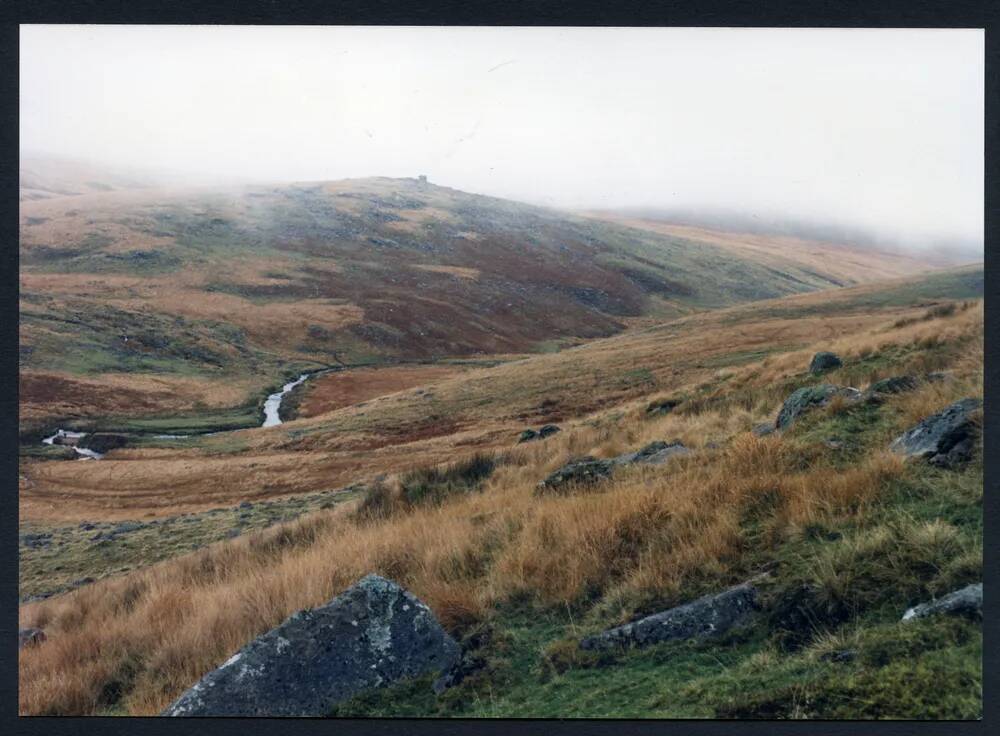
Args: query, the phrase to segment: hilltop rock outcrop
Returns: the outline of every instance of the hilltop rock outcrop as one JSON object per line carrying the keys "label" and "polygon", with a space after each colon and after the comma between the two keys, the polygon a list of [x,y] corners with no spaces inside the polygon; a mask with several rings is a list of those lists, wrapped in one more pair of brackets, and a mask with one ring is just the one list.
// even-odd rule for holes
{"label": "hilltop rock outcrop", "polygon": [[910,458],[921,458],[938,467],[952,467],[967,461],[971,458],[979,432],[976,416],[983,402],[975,398],[966,398],[951,404],[939,413],[929,416],[897,438],[889,445],[892,451]]}
{"label": "hilltop rock outcrop", "polygon": [[815,354],[809,366],[809,371],[811,374],[818,375],[842,366],[842,360],[835,354],[831,352],[823,351]]}
{"label": "hilltop rock outcrop", "polygon": [[710,637],[722,634],[735,626],[748,622],[749,618],[758,607],[756,587],[749,583],[744,583],[717,594],[705,596],[694,601],[600,633],[581,640],[580,647],[585,650],[598,650],[622,647],[642,647],[669,640]]}
{"label": "hilltop rock outcrop", "polygon": [[333,706],[363,691],[432,672],[447,673],[460,661],[460,647],[442,628],[427,606],[395,583],[376,575],[369,575],[324,606],[295,613],[282,624],[252,641],[216,670],[211,671],[164,711],[165,716],[325,716]]}
{"label": "hilltop rock outcrop", "polygon": [[953,592],[937,600],[917,605],[907,610],[902,617],[901,621],[910,621],[938,614],[961,615],[976,618],[982,618],[983,588],[982,583],[975,583]]}

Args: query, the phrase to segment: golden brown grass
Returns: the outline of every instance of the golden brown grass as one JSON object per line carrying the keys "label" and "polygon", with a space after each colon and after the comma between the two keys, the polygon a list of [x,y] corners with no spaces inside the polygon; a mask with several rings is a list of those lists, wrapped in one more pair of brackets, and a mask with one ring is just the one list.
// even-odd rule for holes
{"label": "golden brown grass", "polygon": [[[207,549],[125,577],[101,582],[57,599],[22,607],[22,624],[46,626],[51,643],[21,654],[21,709],[23,713],[90,713],[110,704],[109,682],[135,681],[123,702],[130,713],[153,713],[246,642],[300,608],[319,605],[366,573],[374,570],[400,581],[429,603],[446,626],[457,627],[483,616],[491,604],[527,591],[547,603],[569,602],[595,590],[612,601],[674,594],[691,576],[722,575],[741,548],[740,517],[766,493],[776,528],[855,508],[902,468],[896,460],[877,455],[844,475],[816,469],[795,472],[796,457],[782,441],[739,434],[727,450],[679,461],[666,472],[643,470],[623,473],[601,492],[537,499],[532,492],[541,472],[565,460],[572,447],[591,446],[604,453],[610,451],[593,428],[544,447],[523,451],[517,464],[501,467],[482,491],[438,507],[418,508],[380,523],[354,523],[348,511],[319,513],[292,524]],[[668,427],[650,425],[646,435],[661,436]]]}
{"label": "golden brown grass", "polygon": [[604,213],[583,213],[584,215],[662,234],[670,235],[694,241],[710,243],[744,255],[751,255],[761,262],[776,265],[786,265],[790,262],[839,279],[848,284],[869,282],[923,272],[941,264],[936,260],[886,252],[839,243],[809,240],[788,236],[742,233],[659,221],[630,218]]}
{"label": "golden brown grass", "polygon": [[[107,579],[60,597],[21,607],[21,624],[46,627],[50,641],[20,654],[20,711],[25,714],[95,713],[114,704],[133,714],[155,714],[206,671],[298,609],[321,604],[365,574],[374,571],[397,580],[428,602],[446,626],[457,630],[487,615],[495,603],[526,594],[545,604],[566,604],[595,597],[608,615],[622,619],[644,601],[669,599],[697,580],[721,583],[731,579],[749,542],[744,524],[756,520],[755,545],[773,543],[815,522],[862,515],[890,480],[906,472],[900,459],[877,446],[847,470],[834,466],[818,449],[781,437],[756,438],[746,431],[761,415],[735,402],[688,414],[677,412],[652,421],[644,417],[645,401],[598,415],[546,441],[516,448],[478,491],[381,519],[356,520],[351,507],[320,512],[285,525],[227,542],[118,578]],[[655,439],[676,437],[701,451],[662,468],[628,468],[600,487],[564,496],[534,496],[537,481],[572,456],[588,453],[606,457]],[[952,382],[924,385],[913,394],[890,398],[896,430],[905,427],[913,410],[930,411],[968,391],[981,391],[981,344],[951,361],[956,377]],[[955,315],[939,332],[954,338],[982,329],[974,316]],[[913,545],[949,545],[948,528],[915,528]],[[896,345],[924,339],[918,324],[877,336]],[[745,366],[731,377],[750,389],[763,379],[760,366]],[[836,590],[836,561],[826,574],[830,590]],[[704,448],[709,440],[728,442],[723,448]],[[781,374],[777,359],[765,371]]]}
{"label": "golden brown grass", "polygon": [[[894,367],[859,370],[849,365],[824,380],[859,387],[896,372],[938,370],[955,362],[961,374],[980,381],[982,367],[956,353],[976,353],[975,343],[958,350],[927,350],[931,340],[951,346],[982,329],[982,305],[942,318],[893,327],[901,315],[923,314],[927,307],[903,307],[834,316],[805,314],[798,318],[759,318],[757,311],[778,304],[812,305],[858,291],[844,290],[823,295],[809,295],[692,316],[548,355],[540,355],[431,382],[426,393],[411,390],[369,400],[365,407],[349,406],[266,430],[250,430],[205,440],[205,449],[133,450],[97,464],[50,462],[26,466],[23,472],[32,482],[20,498],[22,516],[41,519],[123,518],[198,509],[341,486],[383,472],[397,472],[409,466],[453,460],[455,453],[509,446],[522,428],[553,421],[572,425],[630,404],[712,383],[719,384],[714,394],[689,403],[682,411],[691,414],[721,398],[726,407],[744,410],[746,427],[771,418],[784,397],[780,381],[801,374],[816,349],[831,349],[851,359],[893,347],[913,350]],[[720,368],[718,362],[764,349],[778,350],[763,361]],[[714,439],[710,434],[700,438],[693,433],[681,438],[699,445]]]}

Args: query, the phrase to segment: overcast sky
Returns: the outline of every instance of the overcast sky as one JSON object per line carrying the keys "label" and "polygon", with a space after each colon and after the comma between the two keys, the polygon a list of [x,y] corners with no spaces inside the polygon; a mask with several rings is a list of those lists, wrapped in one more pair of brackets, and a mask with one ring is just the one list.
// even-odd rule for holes
{"label": "overcast sky", "polygon": [[976,30],[592,29],[460,28],[21,26],[21,148],[117,164],[257,180],[306,180],[427,174],[435,184],[562,207],[722,208],[754,215],[843,222],[916,245],[938,238],[982,240],[984,35]]}

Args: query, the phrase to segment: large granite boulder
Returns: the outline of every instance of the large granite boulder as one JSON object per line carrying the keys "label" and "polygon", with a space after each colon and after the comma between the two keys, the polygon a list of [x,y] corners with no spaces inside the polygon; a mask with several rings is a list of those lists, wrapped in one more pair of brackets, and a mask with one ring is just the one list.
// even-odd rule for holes
{"label": "large granite boulder", "polygon": [[980,620],[982,616],[983,590],[983,583],[976,583],[951,593],[937,600],[917,605],[907,610],[902,617],[902,621],[910,621],[938,614],[961,615]]}
{"label": "large granite boulder", "polygon": [[168,716],[325,716],[335,705],[363,691],[433,672],[446,673],[460,661],[460,648],[441,627],[428,607],[397,584],[376,575],[369,575],[323,607],[295,613],[282,624],[249,643],[217,669],[208,673],[163,712]]}
{"label": "large granite boulder", "polygon": [[840,396],[850,401],[858,401],[862,394],[856,389],[849,387],[840,387],[830,384],[819,384],[798,389],[787,398],[778,414],[775,424],[775,428],[781,430],[787,429],[802,415],[812,410],[826,405],[836,396]]}
{"label": "large granite boulder", "polygon": [[978,422],[976,416],[982,404],[981,400],[974,398],[966,398],[950,405],[940,412],[926,418],[893,441],[890,446],[891,450],[906,457],[925,459],[932,464],[941,467],[953,467],[971,458],[979,432]]}
{"label": "large granite boulder", "polygon": [[599,650],[626,647],[642,647],[669,640],[711,637],[722,634],[735,626],[747,623],[758,606],[758,596],[756,588],[750,583],[744,583],[717,594],[703,597],[694,601],[600,633],[580,640],[580,648],[587,650]]}
{"label": "large granite boulder", "polygon": [[809,366],[809,372],[815,375],[821,374],[842,366],[842,361],[837,355],[831,352],[822,351],[815,354]]}

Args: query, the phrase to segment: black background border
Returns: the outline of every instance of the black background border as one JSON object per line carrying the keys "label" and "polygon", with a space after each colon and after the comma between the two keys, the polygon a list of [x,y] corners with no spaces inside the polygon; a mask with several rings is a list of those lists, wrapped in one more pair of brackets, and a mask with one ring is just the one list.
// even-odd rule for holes
{"label": "black background border", "polygon": [[883,734],[979,733],[1000,728],[998,704],[998,616],[984,616],[984,720],[980,722],[830,722],[519,720],[378,720],[83,718],[17,718],[17,653],[14,632],[17,616],[17,405],[18,23],[370,25],[632,26],[986,28],[985,225],[986,297],[985,486],[984,491],[985,523],[984,570],[987,612],[994,612],[999,567],[997,407],[991,396],[998,377],[995,297],[998,284],[990,262],[998,229],[1000,188],[997,159],[1000,50],[1000,3],[994,1],[914,2],[887,0],[879,2],[804,0],[797,2],[748,2],[744,0],[704,0],[693,2],[623,0],[531,1],[433,0],[422,2],[363,0],[324,2],[317,0],[175,0],[171,3],[153,0],[0,0],[0,200],[4,209],[0,225],[0,363],[3,379],[0,401],[3,492],[0,501],[0,730],[10,734],[152,734],[165,733],[272,734],[339,733],[362,734],[498,734],[517,733],[583,736],[608,733],[627,734],[848,734],[868,732]]}

